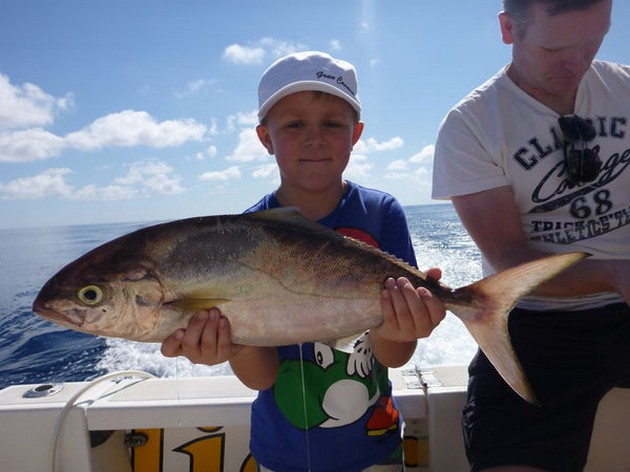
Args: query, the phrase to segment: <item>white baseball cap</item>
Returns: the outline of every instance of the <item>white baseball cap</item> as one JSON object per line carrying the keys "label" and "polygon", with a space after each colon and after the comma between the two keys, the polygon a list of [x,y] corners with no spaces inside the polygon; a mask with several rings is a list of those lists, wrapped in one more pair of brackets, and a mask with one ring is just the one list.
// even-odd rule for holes
{"label": "white baseball cap", "polygon": [[258,88],[259,107],[258,116],[259,120],[263,119],[271,108],[281,99],[290,94],[303,91],[319,91],[329,93],[346,100],[354,109],[360,118],[361,106],[357,92],[357,78],[354,66],[348,62],[334,58],[328,54],[316,51],[307,51],[290,54],[276,61],[265,71],[260,80]]}

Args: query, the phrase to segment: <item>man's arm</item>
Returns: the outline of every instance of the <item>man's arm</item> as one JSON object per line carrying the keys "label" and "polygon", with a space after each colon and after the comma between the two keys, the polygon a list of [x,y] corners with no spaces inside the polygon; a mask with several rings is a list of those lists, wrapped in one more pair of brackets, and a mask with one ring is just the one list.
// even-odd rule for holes
{"label": "man's arm", "polygon": [[[511,188],[507,186],[476,193],[452,197],[453,204],[465,228],[493,268],[497,271],[549,254],[529,247],[521,225],[520,217]],[[591,260],[587,259],[564,271],[538,288],[533,292],[538,295],[564,297],[586,295],[601,292],[618,291],[630,302],[630,261],[618,259],[610,260]],[[567,252],[571,251],[568,245]]]}

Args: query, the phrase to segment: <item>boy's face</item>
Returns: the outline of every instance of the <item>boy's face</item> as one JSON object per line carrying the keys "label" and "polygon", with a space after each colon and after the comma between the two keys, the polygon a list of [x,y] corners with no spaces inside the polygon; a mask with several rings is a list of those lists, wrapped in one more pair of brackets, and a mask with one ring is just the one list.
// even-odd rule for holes
{"label": "boy's face", "polygon": [[310,191],[321,191],[333,185],[339,185],[342,174],[348,163],[353,145],[357,142],[363,129],[363,123],[356,121],[354,109],[344,100],[331,94],[307,91],[295,93],[283,98],[274,105],[265,118],[264,123],[257,127],[258,137],[269,153],[275,156],[280,170],[283,186],[291,186]]}

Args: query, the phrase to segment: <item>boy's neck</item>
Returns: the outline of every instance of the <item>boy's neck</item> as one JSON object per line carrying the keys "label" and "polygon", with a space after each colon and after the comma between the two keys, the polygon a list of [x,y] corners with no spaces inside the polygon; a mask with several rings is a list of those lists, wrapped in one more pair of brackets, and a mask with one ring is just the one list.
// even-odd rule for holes
{"label": "boy's neck", "polygon": [[311,220],[318,221],[332,213],[336,209],[344,194],[347,186],[346,181],[340,181],[338,186],[315,191],[296,188],[291,188],[282,185],[275,191],[275,197],[282,207],[296,207],[302,215]]}

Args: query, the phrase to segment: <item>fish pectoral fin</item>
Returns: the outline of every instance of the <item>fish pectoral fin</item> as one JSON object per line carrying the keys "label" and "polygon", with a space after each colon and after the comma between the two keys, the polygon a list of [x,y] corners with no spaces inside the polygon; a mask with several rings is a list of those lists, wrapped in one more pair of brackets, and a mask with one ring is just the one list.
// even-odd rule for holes
{"label": "fish pectoral fin", "polygon": [[169,305],[176,307],[185,311],[194,311],[207,310],[211,308],[216,307],[220,305],[229,301],[228,299],[214,298],[185,298],[170,302]]}
{"label": "fish pectoral fin", "polygon": [[353,353],[357,342],[361,337],[365,335],[365,331],[345,337],[337,339],[331,340],[325,340],[319,341],[323,344],[325,344],[335,349],[347,353]]}
{"label": "fish pectoral fin", "polygon": [[517,394],[532,404],[539,404],[513,349],[508,330],[508,314],[519,299],[530,292],[537,286],[572,265],[588,256],[586,253],[565,253],[542,258],[510,268],[480,280],[473,284],[456,290],[453,294],[461,303],[454,303],[451,308],[463,322],[481,349],[501,376]]}

